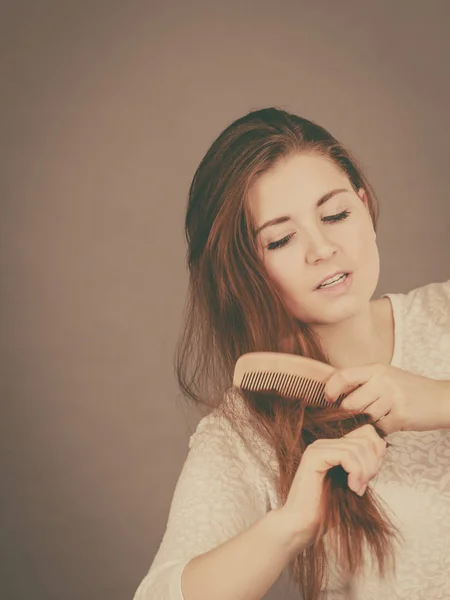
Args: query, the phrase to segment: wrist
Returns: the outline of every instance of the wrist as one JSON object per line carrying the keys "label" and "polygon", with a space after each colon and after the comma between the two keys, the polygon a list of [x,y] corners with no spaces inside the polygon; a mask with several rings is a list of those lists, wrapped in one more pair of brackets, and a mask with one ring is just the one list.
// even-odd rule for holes
{"label": "wrist", "polygon": [[435,416],[436,424],[435,429],[445,429],[450,428],[450,380],[435,380],[436,384],[436,418]]}
{"label": "wrist", "polygon": [[273,533],[274,538],[282,550],[289,556],[289,560],[293,559],[313,542],[314,536],[314,532],[301,528],[298,515],[295,515],[295,520],[293,514],[286,511],[283,506],[266,513],[267,522]]}

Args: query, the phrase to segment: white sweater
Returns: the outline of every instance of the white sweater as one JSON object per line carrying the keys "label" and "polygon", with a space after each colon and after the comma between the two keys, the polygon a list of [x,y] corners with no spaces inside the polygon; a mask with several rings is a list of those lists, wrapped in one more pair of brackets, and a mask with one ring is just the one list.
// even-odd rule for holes
{"label": "white sweater", "polygon": [[[270,510],[279,506],[274,481],[277,465],[273,452],[261,439],[254,438],[254,452],[249,452],[227,421],[213,412],[201,420],[189,442],[189,451],[174,492],[165,534],[149,571],[137,589],[134,600],[183,600],[180,581],[183,569],[190,559],[218,546],[248,527]],[[405,539],[396,556],[397,564],[396,576],[386,581],[380,581],[367,562],[367,572],[352,584],[352,596],[362,600],[450,600],[450,429],[424,432],[395,432],[386,438],[395,446],[390,448],[379,474],[369,485],[391,511],[391,517],[400,529]],[[443,283],[434,283],[413,290],[407,294],[387,294],[393,306],[395,328],[395,346],[391,364],[414,373],[437,379],[450,379],[450,280]],[[349,597],[343,582],[332,568],[327,588],[323,590],[323,599],[342,600]]]}

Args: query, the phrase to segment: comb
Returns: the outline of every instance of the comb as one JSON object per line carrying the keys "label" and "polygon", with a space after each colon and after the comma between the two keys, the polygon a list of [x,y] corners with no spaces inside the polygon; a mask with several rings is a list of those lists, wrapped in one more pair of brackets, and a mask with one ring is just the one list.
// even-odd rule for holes
{"label": "comb", "polygon": [[273,352],[252,352],[242,355],[236,362],[233,378],[233,385],[239,389],[258,392],[275,393],[286,398],[302,400],[309,404],[323,407],[330,406],[338,406],[346,394],[341,394],[336,402],[331,403],[326,400],[324,394],[325,384],[335,371],[331,365],[309,358],[292,354]]}

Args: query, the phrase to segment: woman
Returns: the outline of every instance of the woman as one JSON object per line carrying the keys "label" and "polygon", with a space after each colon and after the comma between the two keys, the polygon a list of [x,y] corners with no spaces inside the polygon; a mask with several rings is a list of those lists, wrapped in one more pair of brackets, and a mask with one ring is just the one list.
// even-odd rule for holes
{"label": "woman", "polygon": [[[190,450],[174,493],[165,535],[152,565],[137,591],[134,600],[261,599],[286,567],[306,598],[423,599],[450,597],[450,281],[426,285],[407,294],[392,294],[372,300],[380,272],[376,238],[377,206],[375,196],[354,157],[324,129],[307,120],[274,108],[252,112],[230,125],[211,146],[197,170],[191,186],[186,221],[190,283],[186,328],[177,356],[180,387],[195,403],[215,408],[199,424],[189,443]],[[277,395],[270,398],[229,390],[235,362],[242,353],[262,350],[294,353],[330,363],[337,369],[326,384],[326,396],[333,402],[344,391],[347,395],[340,408],[309,412],[302,404],[287,407]],[[347,486],[337,505],[335,493],[326,487],[328,471],[339,465],[348,473]],[[354,570],[343,572],[327,544],[328,536],[338,529],[340,550]],[[349,430],[338,429],[348,413],[367,416]],[[371,554],[362,542],[370,543],[380,570],[373,568]],[[393,555],[395,569],[384,570],[384,558]],[[313,443],[305,437],[313,427],[321,433]],[[346,531],[341,527],[344,513],[350,522]],[[323,528],[332,504],[336,509]]]}

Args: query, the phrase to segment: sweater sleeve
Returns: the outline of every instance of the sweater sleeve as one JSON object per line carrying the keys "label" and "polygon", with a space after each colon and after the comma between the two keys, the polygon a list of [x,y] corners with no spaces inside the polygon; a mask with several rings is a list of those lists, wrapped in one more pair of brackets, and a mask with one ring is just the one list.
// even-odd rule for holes
{"label": "sweater sleeve", "polygon": [[165,532],[158,551],[149,570],[135,593],[134,600],[184,600],[181,588],[181,576],[184,568],[191,559],[218,546],[249,527],[266,513],[269,505],[263,476],[259,472],[258,463],[253,461],[236,432],[213,415],[209,415],[201,420],[189,442],[189,451],[174,491]]}

